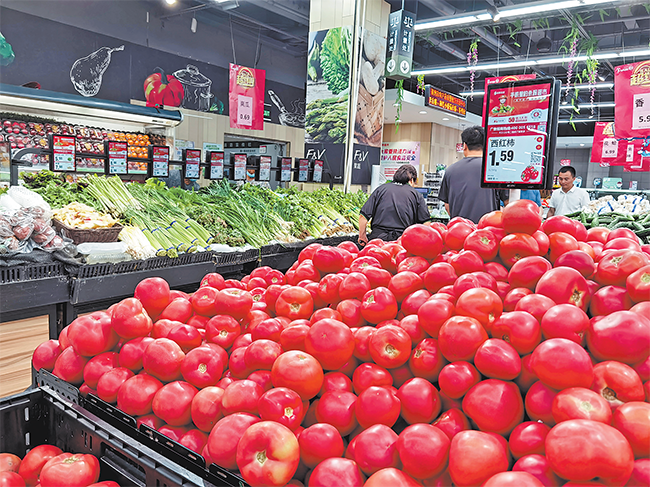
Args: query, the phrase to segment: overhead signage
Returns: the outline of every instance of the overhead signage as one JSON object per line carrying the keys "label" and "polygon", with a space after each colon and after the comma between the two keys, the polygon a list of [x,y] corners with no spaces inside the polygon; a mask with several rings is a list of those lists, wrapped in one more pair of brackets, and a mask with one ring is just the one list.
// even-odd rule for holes
{"label": "overhead signage", "polygon": [[223,179],[224,175],[224,152],[220,151],[210,151],[209,154],[209,179],[213,180],[218,179]]}
{"label": "overhead signage", "polygon": [[166,146],[153,146],[152,151],[152,177],[158,177],[165,178],[169,177],[169,170],[170,148]]}
{"label": "overhead signage", "polygon": [[297,159],[298,171],[297,180],[300,182],[308,182],[309,167],[310,163],[309,159]]}
{"label": "overhead signage", "polygon": [[626,154],[627,142],[624,140],[618,140],[614,135],[614,122],[596,122],[594,130],[594,134],[590,159],[591,163],[607,164],[605,167],[614,166],[621,166],[626,164]]}
{"label": "overhead signage", "polygon": [[229,103],[230,127],[244,129],[263,130],[264,117],[265,71],[237,65],[230,63]]}
{"label": "overhead signage", "polygon": [[128,144],[125,142],[109,141],[107,143],[108,165],[107,167],[109,175],[118,175],[127,174],[127,164]]}
{"label": "overhead signage", "polygon": [[280,181],[287,182],[291,181],[292,161],[291,157],[281,157],[281,162]]}
{"label": "overhead signage", "polygon": [[323,161],[321,160],[315,160],[314,163],[313,173],[312,180],[313,182],[318,183],[322,182],[323,166]]}
{"label": "overhead signage", "polygon": [[75,172],[76,168],[75,162],[76,158],[75,138],[57,135],[53,135],[51,145],[53,152],[52,171]]}
{"label": "overhead signage", "polygon": [[414,28],[416,17],[414,13],[401,9],[390,14],[389,19],[385,77],[396,80],[411,78],[411,72],[414,46],[415,44],[415,33]]}
{"label": "overhead signage", "polygon": [[201,149],[185,149],[185,156],[184,177],[190,179],[197,179],[200,177]]}
{"label": "overhead signage", "polygon": [[511,75],[504,76],[498,77],[491,77],[485,78],[484,88],[485,94],[483,101],[483,125],[485,125],[486,110],[487,100],[487,92],[488,86],[492,84],[503,83],[525,80],[535,79],[537,74],[533,74]]}
{"label": "overhead signage", "polygon": [[461,97],[433,87],[430,85],[425,85],[425,105],[431,107],[465,118],[466,116],[467,103],[465,99]]}
{"label": "overhead signage", "polygon": [[642,62],[615,67],[614,87],[616,104],[615,109],[615,138],[650,137],[650,60]]}
{"label": "overhead signage", "polygon": [[234,180],[242,180],[246,179],[246,174],[247,154],[234,154]]}
{"label": "overhead signage", "polygon": [[486,138],[482,169],[481,187],[500,188],[541,189],[551,187],[550,172],[553,165],[557,124],[560,85],[553,77],[544,79],[519,81],[489,85],[486,95],[488,102],[487,107],[488,111],[485,130]]}
{"label": "overhead signage", "polygon": [[257,178],[261,181],[269,181],[270,177],[272,157],[271,156],[262,155],[260,158],[259,177]]}

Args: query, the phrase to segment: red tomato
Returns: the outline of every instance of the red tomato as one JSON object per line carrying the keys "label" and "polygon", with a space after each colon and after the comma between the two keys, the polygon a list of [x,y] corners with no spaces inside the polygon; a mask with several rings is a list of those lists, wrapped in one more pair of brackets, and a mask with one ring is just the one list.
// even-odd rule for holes
{"label": "red tomato", "polygon": [[564,253],[555,259],[555,267],[564,266],[573,268],[579,271],[584,277],[588,279],[592,277],[596,269],[596,267],[592,257],[587,253],[581,250],[572,250]]}
{"label": "red tomato", "polygon": [[293,286],[282,291],[275,302],[275,309],[277,314],[281,316],[285,316],[291,320],[302,319],[309,319],[313,311],[314,305],[313,299],[309,291],[299,287]]}
{"label": "red tomato", "polygon": [[[213,317],[216,313],[215,302],[219,292],[217,289],[207,286],[205,286],[200,288],[191,296],[190,301],[193,310],[196,314],[208,317]],[[258,286],[251,285],[250,290]],[[266,282],[262,280],[262,284]]]}
{"label": "red tomato", "polygon": [[454,305],[450,302],[438,299],[430,299],[422,304],[417,312],[420,326],[430,337],[437,338],[441,327],[452,315],[454,312]]}
{"label": "red tomato", "polygon": [[53,370],[53,374],[63,380],[77,386],[81,385],[83,381],[83,371],[89,359],[80,355],[75,352],[74,347],[68,347],[62,351],[60,355],[57,358]]}
{"label": "red tomato", "polygon": [[323,387],[319,393],[319,397],[323,395],[327,392],[334,391],[342,391],[353,392],[353,385],[351,379],[344,374],[340,372],[328,372],[324,377]]}
{"label": "red tomato", "polygon": [[335,310],[341,314],[342,322],[351,328],[363,326],[367,324],[367,323],[362,314],[362,302],[356,299],[350,299],[339,302]]}
{"label": "red tomato", "polygon": [[194,311],[192,305],[188,299],[182,298],[178,298],[171,300],[167,307],[161,313],[158,318],[161,319],[166,319],[182,323],[186,323],[192,315]]}
{"label": "red tomato", "polygon": [[407,296],[416,291],[424,288],[423,279],[416,273],[409,271],[405,271],[397,274],[391,278],[388,288],[394,296],[398,303],[401,303]]}
{"label": "red tomato", "polygon": [[578,242],[573,235],[563,232],[557,232],[549,234],[549,260],[555,265],[556,260],[562,255],[570,251],[574,251],[579,250]]}
{"label": "red tomato", "polygon": [[441,408],[441,401],[437,389],[428,380],[421,378],[411,378],[401,385],[398,391],[397,396],[401,405],[401,416],[408,424],[423,423],[430,423],[439,415]]}
{"label": "red tomato", "polygon": [[89,388],[93,389],[97,389],[97,384],[100,378],[107,372],[115,368],[119,367],[119,355],[114,352],[106,352],[90,359],[84,368],[84,381]]}
{"label": "red tomato", "polygon": [[355,461],[345,458],[328,458],[319,463],[311,473],[309,480],[309,485],[316,487],[328,487],[335,485],[342,487],[355,487],[363,485],[365,478]]}
{"label": "red tomato", "polygon": [[369,279],[363,274],[359,272],[352,272],[344,277],[338,288],[339,297],[341,300],[350,299],[362,299],[366,292],[367,292],[372,288]]}
{"label": "red tomato", "polygon": [[35,370],[37,371],[43,368],[51,372],[55,365],[56,360],[62,351],[59,341],[50,339],[37,346],[32,356],[32,364]]}
{"label": "red tomato", "polygon": [[545,220],[541,227],[542,231],[548,235],[551,235],[552,233],[561,232],[567,233],[575,237],[576,231],[575,221],[565,216],[556,215]]}
{"label": "red tomato", "polygon": [[612,485],[624,485],[631,475],[634,465],[634,458],[632,450],[628,442],[620,432],[611,426],[595,421],[578,419],[565,421],[552,428],[546,439],[546,455],[554,471],[561,477],[569,480],[580,481],[586,481],[596,478]]}
{"label": "red tomato", "polygon": [[113,329],[111,322],[111,317],[107,312],[99,311],[76,318],[68,327],[68,338],[71,344],[77,353],[82,356],[91,357],[113,349],[120,339]]}
{"label": "red tomato", "polygon": [[387,270],[375,267],[369,266],[360,271],[369,279],[371,286],[372,290],[379,287],[388,287],[389,284],[392,277],[391,273]]}
{"label": "red tomato", "polygon": [[355,394],[345,391],[331,391],[324,394],[317,402],[314,410],[315,414],[315,419],[320,423],[325,423],[330,424],[335,427],[342,436],[346,436],[353,432],[358,425],[355,409],[357,398]]}
{"label": "red tomato", "polygon": [[489,289],[481,288],[475,288],[466,291],[460,295],[456,303],[456,315],[467,316],[474,318],[481,323],[486,330],[490,330],[494,322],[503,313],[503,303],[497,294]]}
{"label": "red tomato", "polygon": [[480,485],[495,474],[501,472],[508,471],[509,461],[507,451],[507,445],[503,443],[494,435],[479,431],[461,431],[452,438],[450,447],[449,456],[449,472],[455,485],[460,487]]}
{"label": "red tomato", "polygon": [[404,231],[401,238],[401,245],[411,254],[423,257],[427,259],[433,259],[441,253],[443,245],[443,241],[441,235],[434,229],[426,225],[415,224],[411,226]]}
{"label": "red tomato", "polygon": [[145,372],[165,382],[170,382],[181,378],[181,366],[185,357],[185,354],[177,343],[167,338],[158,338],[149,345],[144,352],[142,360]]}
{"label": "red tomato", "polygon": [[364,485],[364,487],[382,487],[388,485],[395,487],[417,487],[421,485],[411,477],[397,468],[383,468],[370,476]]}
{"label": "red tomato", "polygon": [[634,485],[650,485],[650,458],[643,458],[635,461],[633,471],[629,481],[627,485],[631,486]]}
{"label": "red tomato", "polygon": [[413,424],[402,431],[398,437],[397,448],[404,472],[418,479],[425,479],[437,476],[444,472],[448,464],[450,441],[444,432],[438,428],[429,424]]}
{"label": "red tomato", "polygon": [[509,448],[515,460],[527,455],[536,454],[543,455],[545,451],[545,439],[550,429],[548,425],[534,421],[527,421],[516,426],[509,437]]}
{"label": "red tomato", "polygon": [[610,232],[609,228],[601,227],[592,227],[587,232],[587,242],[596,241],[605,244],[607,241],[607,237]]}
{"label": "red tomato", "polygon": [[630,274],[626,279],[626,288],[629,295],[634,302],[650,301],[650,265],[647,265]]}
{"label": "red tomato", "polygon": [[220,345],[225,349],[229,349],[233,344],[235,340],[241,333],[241,328],[239,323],[233,318],[227,315],[218,315],[210,318],[206,326],[206,333],[205,337],[207,341]]}
{"label": "red tomato", "polygon": [[645,398],[642,381],[636,371],[626,364],[614,361],[605,361],[594,366],[594,379],[591,385],[591,389],[603,397],[606,401],[613,411],[623,404],[628,402],[637,401],[643,401]]}
{"label": "red tomato", "polygon": [[489,338],[483,326],[475,319],[470,317],[454,316],[445,322],[441,327],[438,339],[438,343],[441,351],[444,357],[451,362],[462,360],[468,361],[472,360],[479,346]]}
{"label": "red tomato", "polygon": [[196,427],[205,432],[209,433],[215,425],[223,416],[221,408],[221,402],[224,391],[221,387],[214,387],[210,386],[199,390],[192,400],[191,409],[191,418]]}
{"label": "red tomato", "polygon": [[220,419],[209,434],[207,446],[209,455],[214,463],[224,468],[233,470],[237,468],[237,448],[240,441],[246,430],[253,425],[261,421],[259,418],[247,413],[237,413]]}
{"label": "red tomato", "polygon": [[283,330],[280,335],[280,344],[285,351],[296,350],[306,351],[305,346],[305,339],[310,329],[309,325],[295,325]]}
{"label": "red tomato", "polygon": [[344,257],[340,249],[333,247],[323,246],[317,249],[316,249],[312,257],[313,264],[322,274],[334,273],[338,272],[345,267]]}
{"label": "red tomato", "polygon": [[355,410],[356,418],[362,428],[367,428],[373,425],[380,424],[384,424],[390,427],[394,425],[400,415],[400,400],[388,389],[383,387],[371,386],[366,389],[359,395],[355,405]]}
{"label": "red tomato", "polygon": [[571,340],[580,345],[585,346],[585,336],[589,327],[589,318],[585,312],[575,306],[568,304],[559,304],[548,309],[542,318],[541,323],[541,327],[545,338],[565,338]]}
{"label": "red tomato", "polygon": [[354,458],[361,470],[367,475],[371,475],[380,470],[386,468],[399,466],[399,453],[397,449],[398,435],[387,426],[382,424],[377,424],[361,432],[356,438]]}
{"label": "red tomato", "polygon": [[540,323],[543,316],[548,310],[556,304],[553,300],[546,296],[539,294],[532,294],[522,298],[515,307],[515,311],[526,311],[536,318]]}
{"label": "red tomato", "polygon": [[360,365],[355,369],[352,380],[355,394],[359,394],[366,390],[369,387],[374,386],[378,386],[380,387],[393,385],[393,378],[389,372],[382,366],[372,363],[365,363]]}
{"label": "red tomato", "polygon": [[382,268],[381,264],[376,258],[369,256],[360,256],[355,258],[350,265],[350,272],[362,272],[367,267],[373,267]]}
{"label": "red tomato", "polygon": [[393,319],[397,314],[398,310],[397,301],[393,293],[388,288],[382,287],[378,287],[367,292],[362,299],[361,313],[364,319],[370,323],[376,324],[389,319]]}
{"label": "red tomato", "polygon": [[240,412],[244,412],[258,415],[258,403],[260,398],[264,393],[263,388],[257,383],[247,379],[234,381],[224,389],[224,393],[221,402],[222,411],[225,416]]}
{"label": "red tomato", "polygon": [[521,471],[513,472],[502,472],[494,475],[485,482],[482,487],[544,487],[545,484],[528,472]]}
{"label": "red tomato", "polygon": [[616,311],[598,320],[592,320],[587,333],[587,344],[590,352],[598,360],[615,360],[632,365],[647,359],[650,348],[650,319],[637,313],[629,311]]}
{"label": "red tomato", "polygon": [[598,263],[595,278],[598,283],[602,285],[613,285],[622,287],[626,286],[627,277],[641,268],[650,264],[650,256],[644,253],[622,249],[620,250],[612,250],[602,257]]}
{"label": "red tomato", "polygon": [[369,352],[375,363],[388,369],[399,367],[405,364],[409,359],[411,351],[411,338],[402,328],[392,325],[388,325],[378,329],[370,338],[369,343]]}
{"label": "red tomato", "polygon": [[152,321],[138,299],[132,298],[127,298],[116,305],[112,312],[111,319],[111,323],[115,332],[122,338],[127,339],[146,336],[149,334],[153,326]]}
{"label": "red tomato", "polygon": [[523,199],[512,202],[505,207],[502,214],[502,224],[505,232],[509,234],[516,233],[523,233],[531,235],[540,228],[542,221],[539,208],[533,201]]}
{"label": "red tomato", "polygon": [[204,448],[207,443],[208,435],[205,433],[195,428],[196,429],[191,429],[180,438],[179,443],[189,449],[199,454],[203,451]]}
{"label": "red tomato", "polygon": [[299,427],[305,413],[303,403],[299,395],[293,390],[282,387],[269,389],[259,398],[258,405],[259,413],[262,420],[267,421],[275,421],[285,426],[293,431]]}
{"label": "red tomato", "polygon": [[424,275],[424,285],[429,292],[434,293],[438,292],[442,287],[453,284],[458,277],[454,268],[452,265],[446,262],[439,262],[431,265]]}
{"label": "red tomato", "polygon": [[431,297],[431,293],[425,289],[421,289],[413,293],[406,297],[402,303],[401,309],[402,313],[406,316],[413,315],[417,315],[420,307]]}
{"label": "red tomato", "polygon": [[427,270],[430,266],[430,262],[422,257],[416,256],[410,256],[402,260],[397,267],[397,273],[408,271],[414,272],[417,274],[421,274]]}
{"label": "red tomato", "polygon": [[255,382],[262,387],[264,392],[268,391],[273,388],[271,374],[270,370],[259,370],[251,373],[246,379]]}
{"label": "red tomato", "polygon": [[155,316],[160,314],[166,308],[170,301],[170,289],[168,284],[164,279],[157,277],[152,277],[141,280],[136,287],[134,293],[134,297],[140,301],[150,316]]}
{"label": "red tomato", "polygon": [[545,456],[537,454],[525,455],[517,461],[513,467],[512,471],[523,472],[528,472],[536,478],[541,481],[543,485],[552,487],[559,486],[562,482],[552,470],[550,464]]}
{"label": "red tomato", "polygon": [[554,338],[542,342],[533,352],[531,365],[538,378],[546,385],[559,390],[571,387],[590,387],[594,376],[593,367],[589,354],[579,345],[572,341],[562,338]]}
{"label": "red tomato", "polygon": [[25,482],[21,476],[18,473],[10,471],[0,471],[0,486],[5,487],[25,487]]}
{"label": "red tomato", "polygon": [[21,461],[20,457],[10,453],[0,453],[0,472],[11,472],[18,473],[20,466]]}
{"label": "red tomato", "polygon": [[481,376],[474,366],[468,362],[462,361],[457,361],[443,367],[438,379],[440,390],[452,399],[460,399],[475,385],[481,380]]}
{"label": "red tomato", "polygon": [[225,288],[225,280],[220,274],[216,273],[210,273],[205,275],[201,282],[200,287],[209,286],[217,289],[218,290]]}
{"label": "red tomato", "polygon": [[[498,288],[496,280],[489,274],[485,272],[475,272],[462,275],[454,282],[453,289],[453,294],[457,297],[464,293],[466,291],[473,288],[484,288],[489,289],[495,292],[498,292]],[[444,288],[440,290],[444,292]]]}
{"label": "red tomato", "polygon": [[172,327],[166,337],[178,344],[185,353],[201,345],[203,339],[201,333],[195,328],[186,324],[182,324]]}
{"label": "red tomato", "polygon": [[518,353],[512,345],[505,341],[500,339],[493,338],[487,340],[478,348],[474,358],[474,363],[479,372],[489,378],[505,380],[512,380],[520,374],[521,370],[521,360]]}
{"label": "red tomato", "polygon": [[624,435],[630,444],[636,458],[648,458],[648,446],[650,443],[650,403],[639,401],[625,403],[619,407],[614,411],[612,425]]}
{"label": "red tomato", "polygon": [[307,334],[305,341],[305,347],[306,351],[317,359],[326,370],[336,370],[343,366],[351,358],[354,351],[355,345],[352,332],[347,325],[339,321],[332,319],[325,319],[313,324]]}
{"label": "red tomato", "polygon": [[552,415],[552,404],[554,399],[557,394],[557,390],[551,388],[545,385],[540,381],[533,383],[526,394],[525,401],[525,407],[527,415],[533,420],[537,421],[541,421],[549,425],[556,424]]}
{"label": "red tomato", "polygon": [[516,305],[519,300],[525,296],[532,294],[532,292],[530,289],[521,287],[522,288],[518,288],[510,289],[506,295],[504,299],[503,304],[504,311],[509,312],[514,311]]}
{"label": "red tomato", "polygon": [[316,396],[322,387],[323,381],[323,370],[319,362],[312,356],[307,353],[300,351],[288,351],[279,356],[274,363],[271,372],[274,387],[286,387],[295,391],[300,395],[303,400],[308,400]]}
{"label": "red tomato", "polygon": [[601,422],[607,424],[611,424],[612,414],[609,405],[601,396],[592,390],[580,387],[574,387],[560,391],[554,399],[552,405],[552,412],[555,422],[558,423],[572,419],[586,419]]}
{"label": "red tomato", "polygon": [[461,251],[448,257],[448,263],[452,265],[457,275],[459,276],[473,272],[479,272],[484,270],[484,263],[482,257],[476,252],[472,250],[461,250]]}
{"label": "red tomato", "polygon": [[298,262],[302,262],[306,260],[311,260],[315,252],[318,248],[322,247],[322,244],[317,243],[313,243],[311,244],[310,244],[301,251],[299,255]]}
{"label": "red tomato", "polygon": [[499,255],[506,267],[510,268],[519,260],[525,257],[536,255],[539,255],[539,246],[536,240],[530,235],[523,233],[516,233],[507,235],[500,241],[499,248]]}
{"label": "red tomato", "polygon": [[637,240],[634,240],[624,237],[619,238],[609,239],[603,247],[603,251],[614,249],[625,249],[632,250],[640,252],[641,248]]}
{"label": "red tomato", "polygon": [[[334,309],[330,308],[322,308],[315,311],[309,319],[308,326],[310,326],[319,321],[323,319],[334,319],[340,321],[342,317],[339,312]],[[292,323],[290,326],[294,326]]]}
{"label": "red tomato", "polygon": [[62,453],[48,461],[42,468],[39,478],[40,485],[43,487],[58,487],[62,485],[73,487],[84,487],[95,482],[99,479],[100,469],[99,461],[94,455],[88,454],[80,454]]}
{"label": "red tomato", "polygon": [[451,440],[458,432],[470,429],[470,422],[460,409],[456,408],[451,408],[442,413],[439,418],[432,424],[441,430]]}
{"label": "red tomato", "polygon": [[152,409],[154,414],[168,424],[174,426],[183,426],[191,423],[191,407],[192,401],[198,390],[189,383],[182,381],[176,381],[165,385],[156,392],[152,402]]}
{"label": "red tomato", "polygon": [[478,427],[482,431],[492,432],[506,436],[523,420],[524,412],[524,403],[518,388],[514,383],[493,379],[487,379],[473,386],[465,395],[462,402],[463,411]]}
{"label": "red tomato", "polygon": [[49,460],[54,458],[63,453],[61,449],[53,445],[42,444],[34,447],[23,457],[18,471],[19,475],[23,478],[26,484],[32,486],[39,483],[39,476],[44,466]]}
{"label": "red tomato", "polygon": [[633,306],[633,302],[625,288],[616,286],[604,286],[593,293],[589,309],[592,316],[600,316],[607,315],[615,311],[628,310]]}
{"label": "red tomato", "polygon": [[114,404],[117,400],[117,395],[120,388],[126,380],[134,376],[133,371],[122,367],[118,367],[110,370],[103,374],[97,383],[96,390],[96,395],[105,402]]}
{"label": "red tomato", "polygon": [[224,356],[212,348],[203,346],[188,352],[181,365],[181,373],[184,379],[191,384],[199,389],[204,387],[216,385],[221,378],[225,365]]}
{"label": "red tomato", "polygon": [[552,299],[555,303],[560,304],[566,303],[575,305],[586,312],[591,297],[586,279],[577,270],[566,267],[558,267],[550,270],[541,277],[536,286],[535,291],[538,294],[542,294]]}
{"label": "red tomato", "polygon": [[495,322],[491,329],[491,335],[495,338],[499,338],[509,343],[516,351],[520,355],[530,354],[541,341],[542,336],[540,324],[530,313],[523,311],[513,311],[511,312],[502,314]]}
{"label": "red tomato", "polygon": [[475,230],[473,224],[463,222],[459,222],[453,225],[448,225],[448,230],[445,236],[445,243],[446,247],[452,250],[462,250],[464,242],[468,235]]}
{"label": "red tomato", "polygon": [[300,449],[300,456],[301,462],[309,468],[314,468],[323,461],[330,458],[342,457],[345,449],[343,440],[337,429],[331,425],[324,423],[320,423],[311,426],[302,431],[298,438]]}
{"label": "red tomato", "polygon": [[275,361],[282,353],[282,348],[280,344],[274,341],[266,339],[259,339],[253,341],[247,348],[244,354],[244,361],[247,369],[251,371],[260,370],[268,370],[270,371]]}
{"label": "red tomato", "polygon": [[148,414],[152,412],[152,402],[154,397],[157,392],[163,385],[159,380],[145,373],[141,373],[126,380],[119,389],[117,395],[117,405],[120,410],[127,414],[134,416],[140,416]]}

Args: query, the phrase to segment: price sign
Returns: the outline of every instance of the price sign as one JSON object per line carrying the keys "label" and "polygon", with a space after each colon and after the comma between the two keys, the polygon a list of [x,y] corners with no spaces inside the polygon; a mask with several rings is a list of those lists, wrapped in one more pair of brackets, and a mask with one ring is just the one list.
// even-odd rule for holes
{"label": "price sign", "polygon": [[184,177],[190,179],[197,179],[200,177],[201,149],[185,149],[185,158]]}
{"label": "price sign", "polygon": [[158,177],[165,178],[169,177],[169,168],[170,148],[165,146],[154,146],[152,149],[152,177]]}
{"label": "price sign", "polygon": [[291,175],[292,159],[289,157],[285,157],[281,159],[281,164],[280,181],[287,182],[291,181]]}
{"label": "price sign", "polygon": [[315,182],[319,183],[322,181],[323,167],[323,161],[321,160],[315,160],[314,163],[313,178],[312,178],[314,183]]}
{"label": "price sign", "polygon": [[128,144],[125,142],[120,142],[110,141],[107,143],[108,147],[107,151],[108,155],[108,174],[110,175],[127,174],[127,162]]}
{"label": "price sign", "polygon": [[253,114],[253,98],[249,96],[239,95],[238,98],[238,109],[237,124],[247,126],[252,126]]}
{"label": "price sign", "polygon": [[67,137],[55,135],[52,136],[53,162],[53,171],[76,171],[75,160],[75,137]]}
{"label": "price sign", "polygon": [[234,154],[234,180],[242,180],[246,179],[246,172],[247,154]]}
{"label": "price sign", "polygon": [[558,88],[553,78],[519,81],[488,85],[487,98],[486,142],[483,159],[481,187],[502,188],[544,189],[554,153],[555,132],[557,125],[557,98]]}
{"label": "price sign", "polygon": [[271,156],[260,156],[259,181],[269,181],[270,179],[271,164],[272,158]]}
{"label": "price sign", "polygon": [[638,93],[634,95],[633,102],[633,121],[632,128],[636,130],[650,129],[650,93]]}
{"label": "price sign", "polygon": [[611,158],[617,158],[618,154],[618,140],[614,138],[604,138],[602,145],[602,153],[601,155],[602,159]]}
{"label": "price sign", "polygon": [[209,179],[213,180],[216,179],[223,179],[224,173],[224,152],[211,151],[210,156]]}
{"label": "price sign", "polygon": [[310,163],[309,159],[299,159],[298,162],[298,181],[301,182],[307,182],[308,180],[309,168]]}

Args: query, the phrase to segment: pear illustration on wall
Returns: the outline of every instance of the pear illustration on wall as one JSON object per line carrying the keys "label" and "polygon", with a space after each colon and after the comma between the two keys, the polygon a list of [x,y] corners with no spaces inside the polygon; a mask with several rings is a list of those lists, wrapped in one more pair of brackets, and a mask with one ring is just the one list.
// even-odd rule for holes
{"label": "pear illustration on wall", "polygon": [[101,87],[103,75],[111,62],[111,53],[124,50],[124,45],[116,48],[102,47],[88,55],[75,61],[70,71],[70,79],[75,89],[82,95],[86,97],[95,96],[99,91]]}

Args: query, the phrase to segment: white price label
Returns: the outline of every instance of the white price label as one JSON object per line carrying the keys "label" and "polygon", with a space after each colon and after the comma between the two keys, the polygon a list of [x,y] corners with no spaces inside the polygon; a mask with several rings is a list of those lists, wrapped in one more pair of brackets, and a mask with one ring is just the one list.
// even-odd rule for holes
{"label": "white price label", "polygon": [[607,138],[603,140],[602,153],[602,159],[609,158],[616,158],[618,153],[618,140],[614,138]]}
{"label": "white price label", "polygon": [[638,93],[634,95],[633,104],[633,117],[632,129],[638,130],[641,129],[650,129],[650,93]]}
{"label": "white price label", "polygon": [[486,182],[509,182],[522,184],[527,183],[540,183],[543,176],[543,153],[545,145],[545,136],[541,135],[527,136],[495,137],[490,138],[488,142],[486,171],[485,176]]}
{"label": "white price label", "polygon": [[253,98],[248,96],[240,95],[238,97],[238,112],[237,121],[239,125],[252,126],[253,110]]}

